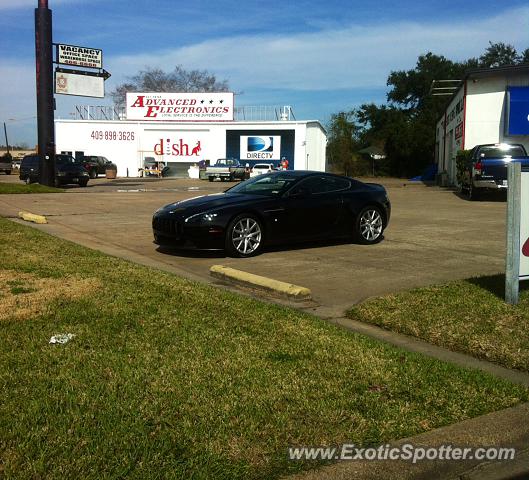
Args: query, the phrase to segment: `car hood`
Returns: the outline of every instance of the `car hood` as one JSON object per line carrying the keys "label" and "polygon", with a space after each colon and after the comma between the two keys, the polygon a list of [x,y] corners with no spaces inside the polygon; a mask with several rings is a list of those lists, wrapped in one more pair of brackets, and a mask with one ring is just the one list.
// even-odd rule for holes
{"label": "car hood", "polygon": [[[175,213],[192,213],[210,210],[220,208],[234,204],[240,204],[249,201],[255,202],[261,198],[256,195],[252,195],[233,193],[226,192],[228,193],[211,194],[192,198],[169,204],[163,207],[159,211],[167,212],[171,211]],[[270,199],[267,197],[261,197],[265,201]]]}

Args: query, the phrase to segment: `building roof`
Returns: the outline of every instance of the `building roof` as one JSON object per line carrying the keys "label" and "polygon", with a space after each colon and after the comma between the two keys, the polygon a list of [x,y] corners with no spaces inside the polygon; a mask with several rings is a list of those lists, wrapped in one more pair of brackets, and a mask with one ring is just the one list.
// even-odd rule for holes
{"label": "building roof", "polygon": [[518,74],[529,73],[529,63],[522,63],[522,64],[497,67],[480,68],[468,70],[465,74],[465,76],[462,81],[463,82],[468,79],[483,77],[490,77],[500,75],[513,75]]}
{"label": "building roof", "polygon": [[[445,111],[468,79],[492,77],[500,75],[507,76],[528,73],[529,75],[529,64],[528,62],[516,65],[510,65],[498,67],[484,67],[467,70],[463,78],[460,82],[457,88],[447,101],[444,109]],[[441,120],[444,115],[444,111],[437,119],[436,124]]]}

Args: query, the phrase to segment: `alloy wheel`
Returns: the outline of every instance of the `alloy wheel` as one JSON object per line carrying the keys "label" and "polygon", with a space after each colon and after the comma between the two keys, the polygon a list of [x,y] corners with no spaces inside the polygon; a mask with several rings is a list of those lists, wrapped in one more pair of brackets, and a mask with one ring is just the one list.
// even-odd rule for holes
{"label": "alloy wheel", "polygon": [[232,244],[235,250],[240,254],[245,256],[254,253],[259,247],[261,243],[262,235],[261,229],[258,222],[254,218],[244,217],[235,223],[231,235]]}
{"label": "alloy wheel", "polygon": [[381,236],[383,228],[383,223],[381,215],[376,209],[367,209],[363,214],[360,219],[360,233],[363,239],[369,242],[373,242]]}

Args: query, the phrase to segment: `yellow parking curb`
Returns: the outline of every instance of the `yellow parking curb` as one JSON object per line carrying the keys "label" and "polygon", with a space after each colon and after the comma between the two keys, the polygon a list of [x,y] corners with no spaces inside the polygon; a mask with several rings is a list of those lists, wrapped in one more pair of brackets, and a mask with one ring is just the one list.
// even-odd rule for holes
{"label": "yellow parking curb", "polygon": [[210,269],[210,274],[217,278],[255,288],[261,288],[290,298],[302,300],[307,300],[311,298],[311,290],[307,288],[257,275],[220,265],[213,265]]}
{"label": "yellow parking curb", "polygon": [[28,212],[21,211],[18,213],[18,217],[26,221],[31,222],[38,224],[48,224],[47,220],[45,216],[33,214]]}

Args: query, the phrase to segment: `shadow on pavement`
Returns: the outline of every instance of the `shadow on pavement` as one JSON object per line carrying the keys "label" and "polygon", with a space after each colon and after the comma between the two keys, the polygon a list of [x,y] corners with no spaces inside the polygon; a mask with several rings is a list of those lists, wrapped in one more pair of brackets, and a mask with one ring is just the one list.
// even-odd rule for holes
{"label": "shadow on pavement", "polygon": [[452,193],[460,199],[470,203],[476,203],[478,204],[484,202],[490,202],[499,203],[506,202],[507,198],[507,194],[506,191],[494,192],[483,193],[477,200],[470,201],[465,193],[456,190]]}
{"label": "shadow on pavement", "polygon": [[[295,243],[269,246],[264,247],[263,251],[257,257],[271,253],[279,252],[298,251],[320,248],[331,247],[345,245],[354,245],[358,247],[373,248],[373,245],[362,245],[353,243],[347,239],[335,239],[333,240],[328,240],[300,242]],[[156,251],[165,255],[178,256],[189,258],[228,258],[228,255],[222,250],[202,250],[191,247],[183,247],[157,246]]]}

